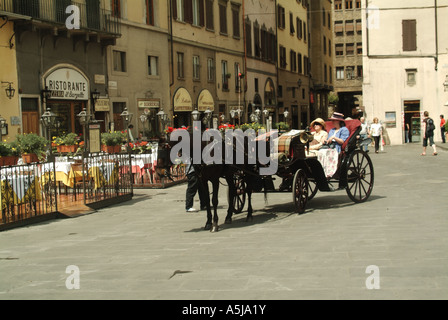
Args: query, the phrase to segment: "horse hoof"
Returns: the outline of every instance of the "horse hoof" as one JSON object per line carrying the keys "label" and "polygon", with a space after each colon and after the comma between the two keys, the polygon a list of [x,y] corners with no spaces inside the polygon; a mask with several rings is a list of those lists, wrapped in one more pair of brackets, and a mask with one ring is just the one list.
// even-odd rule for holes
{"label": "horse hoof", "polygon": [[225,223],[228,224],[232,224],[232,219],[226,219]]}
{"label": "horse hoof", "polygon": [[206,226],[204,228],[205,231],[211,231],[212,229],[212,225],[210,224],[206,224]]}
{"label": "horse hoof", "polygon": [[211,233],[217,233],[219,231],[219,227],[218,226],[214,226],[213,228],[212,226]]}

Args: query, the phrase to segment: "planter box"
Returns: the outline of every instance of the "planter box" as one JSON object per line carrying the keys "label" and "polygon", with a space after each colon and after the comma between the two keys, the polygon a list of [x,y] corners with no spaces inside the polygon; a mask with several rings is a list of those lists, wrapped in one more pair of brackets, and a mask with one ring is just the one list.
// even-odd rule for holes
{"label": "planter box", "polygon": [[102,151],[108,153],[112,154],[116,153],[120,153],[121,151],[121,145],[119,146],[108,146],[102,145]]}
{"label": "planter box", "polygon": [[18,161],[18,157],[14,156],[6,156],[4,157],[0,157],[0,167],[5,166],[12,166],[16,165]]}
{"label": "planter box", "polygon": [[57,146],[57,151],[60,153],[75,153],[77,150],[79,148],[75,145],[68,146],[64,145],[60,146]]}
{"label": "planter box", "polygon": [[25,164],[35,163],[39,162],[38,157],[36,154],[25,154],[27,155],[22,155],[22,159]]}

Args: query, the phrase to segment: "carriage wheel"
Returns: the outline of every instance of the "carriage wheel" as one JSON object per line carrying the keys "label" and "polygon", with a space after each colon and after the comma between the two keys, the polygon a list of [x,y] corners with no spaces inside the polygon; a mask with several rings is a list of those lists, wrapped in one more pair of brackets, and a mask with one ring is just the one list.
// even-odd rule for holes
{"label": "carriage wheel", "polygon": [[293,199],[295,207],[297,213],[302,214],[305,212],[306,206],[308,200],[309,190],[309,184],[308,179],[305,173],[301,168],[296,173],[294,178],[293,185]]}
{"label": "carriage wheel", "polygon": [[371,194],[373,189],[374,183],[374,171],[372,162],[369,156],[364,152],[360,150],[356,150],[350,157],[349,164],[347,170],[347,185],[346,189],[347,193],[351,200],[357,203],[361,203],[367,201]]}
{"label": "carriage wheel", "polygon": [[308,180],[308,201],[311,201],[316,195],[318,191],[318,187],[316,181],[314,180]]}
{"label": "carriage wheel", "polygon": [[[234,178],[234,183],[236,190],[236,194],[233,200],[233,201],[232,205],[234,214],[241,214],[244,209],[246,201],[246,185],[242,176],[240,175],[235,175]],[[229,200],[230,198],[230,188],[229,190]]]}

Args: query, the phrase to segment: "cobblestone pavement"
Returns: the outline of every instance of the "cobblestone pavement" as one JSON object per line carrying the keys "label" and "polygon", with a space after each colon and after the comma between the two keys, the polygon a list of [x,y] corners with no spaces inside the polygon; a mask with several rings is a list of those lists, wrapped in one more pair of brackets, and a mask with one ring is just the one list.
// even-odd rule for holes
{"label": "cobblestone pavement", "polygon": [[[448,299],[448,230],[447,203],[448,151],[440,149],[439,156],[420,157],[421,149],[419,145],[387,147],[384,153],[371,155],[375,168],[375,188],[370,200],[363,204],[353,204],[345,192],[321,193],[309,203],[307,212],[301,216],[293,214],[292,196],[288,194],[270,195],[266,204],[262,195],[254,195],[254,221],[246,224],[244,215],[237,216],[232,225],[223,225],[226,212],[226,188],[221,188],[220,201],[221,231],[215,234],[201,230],[205,224],[205,213],[187,214],[184,209],[185,185],[166,190],[137,190],[132,201],[75,219],[58,220],[0,233],[0,299],[273,299]],[[378,266],[380,290],[367,290],[366,281],[371,274],[366,272],[367,266]],[[67,267],[73,265],[79,268],[80,290],[67,290],[66,281],[73,285],[72,274],[66,273]]]}

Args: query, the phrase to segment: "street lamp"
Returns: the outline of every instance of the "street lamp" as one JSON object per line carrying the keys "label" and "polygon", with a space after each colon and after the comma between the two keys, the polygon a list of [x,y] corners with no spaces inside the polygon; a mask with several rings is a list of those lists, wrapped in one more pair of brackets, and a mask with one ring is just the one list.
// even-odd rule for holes
{"label": "street lamp", "polygon": [[203,121],[206,126],[209,127],[213,112],[208,108],[205,112],[205,116]]}
{"label": "street lamp", "polygon": [[84,151],[89,149],[89,145],[88,147],[89,142],[89,138],[87,134],[87,130],[86,129],[90,122],[90,115],[88,115],[85,108],[83,108],[83,110],[77,115],[78,121],[79,119],[80,124],[83,128],[84,146]]}
{"label": "street lamp", "polygon": [[196,108],[192,113],[192,120],[195,121],[199,121],[200,117],[200,113]]}
{"label": "street lamp", "polygon": [[[42,115],[41,120],[41,121],[43,125],[47,130],[47,136],[50,141],[51,139],[51,129],[55,128],[56,121],[56,117],[57,117],[51,110],[50,108],[47,108],[47,111]],[[52,155],[52,147],[50,143],[49,150],[49,154]]]}
{"label": "street lamp", "polygon": [[283,114],[286,122],[286,118],[287,120],[289,116],[289,112],[286,108]]}
{"label": "street lamp", "polygon": [[7,86],[5,90],[6,92],[6,96],[10,99],[14,98],[15,90],[12,86],[12,82],[2,82],[4,81],[0,82],[3,84],[7,84]]}

